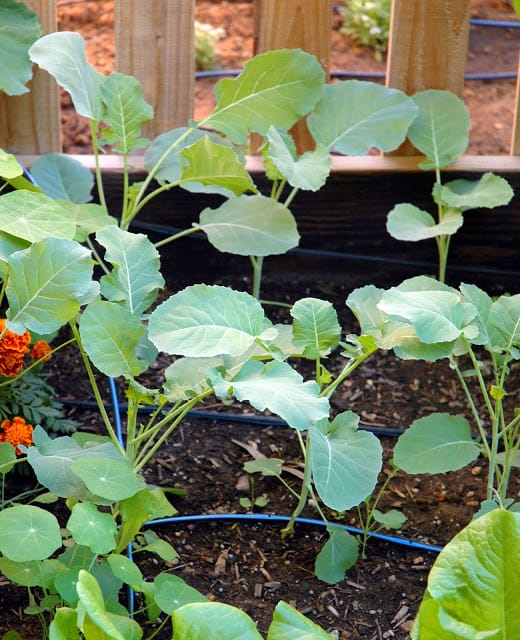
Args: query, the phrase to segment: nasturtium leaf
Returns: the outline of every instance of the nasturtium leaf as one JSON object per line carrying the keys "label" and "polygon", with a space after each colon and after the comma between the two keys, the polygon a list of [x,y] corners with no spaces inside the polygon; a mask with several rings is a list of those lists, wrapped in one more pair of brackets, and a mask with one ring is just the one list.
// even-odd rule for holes
{"label": "nasturtium leaf", "polygon": [[172,615],[172,621],[175,631],[175,640],[227,640],[262,640],[262,636],[257,630],[254,622],[246,613],[235,607],[223,603],[211,602],[196,602],[187,604],[175,610]]}
{"label": "nasturtium leaf", "polygon": [[273,613],[273,618],[268,631],[267,640],[331,640],[332,636],[327,633],[320,627],[284,601],[279,601]]}
{"label": "nasturtium leaf", "polygon": [[317,578],[329,584],[334,584],[344,579],[346,571],[354,565],[358,558],[359,552],[359,543],[357,539],[349,533],[339,527],[329,526],[329,537],[316,557],[315,562],[315,571]]}
{"label": "nasturtium leaf", "polygon": [[308,151],[298,157],[293,152],[292,145],[289,146],[286,136],[272,126],[267,133],[268,145],[268,157],[274,164],[280,173],[292,187],[304,190],[318,191],[324,184],[331,170],[331,156],[325,147],[319,145],[312,151]]}
{"label": "nasturtium leaf", "polygon": [[338,344],[341,336],[341,328],[339,324],[337,314],[332,304],[329,302],[314,298],[304,298],[299,300],[292,306],[291,313],[293,320],[293,341],[295,346],[303,349],[304,358],[314,359],[325,356]]}
{"label": "nasturtium leaf", "polygon": [[336,416],[330,424],[325,420],[310,428],[311,443],[309,456],[314,482],[319,496],[328,507],[341,511],[347,510],[361,503],[375,488],[382,463],[382,447],[376,436],[366,431],[358,430],[359,417],[348,410]]}
{"label": "nasturtium leaf", "polygon": [[426,156],[425,160],[418,165],[423,169],[440,169],[449,165],[460,155],[466,151],[468,145],[470,120],[468,111],[463,101],[453,93],[445,90],[428,89],[415,94],[412,98],[419,109],[419,113],[408,130],[408,137],[413,145]]}
{"label": "nasturtium leaf", "polygon": [[76,503],[72,509],[71,514],[67,522],[67,527],[76,543],[90,548],[94,553],[99,555],[106,554],[115,549],[116,545],[117,524],[112,515],[100,512],[93,503],[90,502]]}
{"label": "nasturtium leaf", "polygon": [[329,150],[335,149],[345,155],[364,155],[373,147],[383,151],[390,151],[397,148],[405,139],[408,128],[417,114],[417,108],[413,101],[401,91],[366,81],[348,80],[326,86],[320,100],[308,118],[309,128],[316,142]]}
{"label": "nasturtium leaf", "polygon": [[203,124],[223,133],[236,144],[245,144],[250,131],[265,135],[271,126],[287,130],[300,118],[309,113],[321,95],[325,76],[324,72],[316,57],[298,49],[272,50],[258,55],[246,63],[242,72],[237,78],[219,80],[215,89],[217,104],[213,113],[207,118],[203,120]]}
{"label": "nasturtium leaf", "polygon": [[[34,560],[23,562],[10,560],[6,557],[0,557],[0,571],[4,577],[19,586],[33,587],[41,585],[41,561]],[[1,638],[4,640],[5,636]]]}
{"label": "nasturtium leaf", "polygon": [[230,393],[240,401],[247,400],[253,406],[260,411],[267,409],[278,415],[291,426],[300,430],[308,429],[313,423],[327,416],[330,410],[328,399],[319,396],[319,388],[315,381],[304,381],[300,374],[293,369],[287,363],[274,361],[266,364],[256,361],[248,361],[231,381],[224,380],[217,371],[211,381],[216,394],[220,397],[227,398]]}
{"label": "nasturtium leaf", "polygon": [[252,179],[234,149],[229,146],[214,142],[207,134],[181,151],[182,168],[179,183],[181,187],[191,192],[217,193],[228,197],[241,194],[247,191],[257,191]]}
{"label": "nasturtium leaf", "polygon": [[0,551],[2,555],[13,561],[25,562],[45,559],[52,555],[61,545],[62,541],[59,524],[55,516],[42,508],[31,505],[17,505],[0,510]]}
{"label": "nasturtium leaf", "polygon": [[92,191],[94,183],[94,177],[90,170],[78,161],[67,155],[59,153],[50,153],[36,159],[31,166],[31,172],[32,176],[44,194],[56,200],[69,200],[78,204],[89,202],[92,198]]}
{"label": "nasturtium leaf", "polygon": [[208,602],[207,598],[197,590],[186,583],[183,579],[178,576],[163,573],[157,576],[154,580],[154,584],[156,588],[154,594],[154,599],[156,603],[164,613],[170,615],[183,605],[195,602]]}
{"label": "nasturtium leaf", "polygon": [[520,637],[520,604],[517,597],[520,587],[520,514],[501,509],[494,509],[471,522],[446,545],[437,558],[428,576],[428,586],[411,633],[411,639],[418,640],[425,638],[453,640],[472,638],[490,638],[504,640]]}
{"label": "nasturtium leaf", "polygon": [[43,193],[20,190],[4,194],[0,200],[0,230],[13,236],[31,242],[36,242],[47,237],[70,239],[74,237],[76,226],[74,220],[70,218],[61,204]]}
{"label": "nasturtium leaf", "polygon": [[49,637],[53,640],[81,640],[81,638],[77,626],[77,610],[73,608],[61,606],[55,611],[54,616],[49,626]]}
{"label": "nasturtium leaf", "polygon": [[448,182],[440,186],[434,187],[434,196],[436,201],[440,202],[445,206],[456,208],[465,211],[469,209],[482,208],[492,208],[508,204],[511,200],[514,194],[512,188],[504,178],[488,172],[481,176],[480,180],[471,180],[459,179]]}
{"label": "nasturtium leaf", "polygon": [[268,197],[261,195],[248,196],[244,195],[235,198],[231,198],[216,209],[206,208],[201,212],[199,226],[207,235],[209,242],[220,251],[245,256],[265,256],[282,254],[298,245],[299,239],[296,222],[290,210],[284,205]]}
{"label": "nasturtium leaf", "polygon": [[447,211],[443,216],[441,221],[437,222],[431,214],[411,204],[406,203],[402,203],[395,206],[388,214],[386,228],[389,234],[395,239],[409,241],[418,241],[443,235],[453,235],[462,225],[464,220],[460,211],[454,210]]}
{"label": "nasturtium leaf", "polygon": [[9,95],[18,95],[28,92],[28,88],[24,85],[32,78],[32,65],[28,53],[30,47],[42,33],[37,14],[24,3],[13,0],[3,0],[0,4],[0,48],[0,58],[2,62],[0,69],[0,90]]}
{"label": "nasturtium leaf", "polygon": [[480,445],[472,438],[470,425],[466,418],[444,413],[435,413],[417,420],[399,437],[394,449],[394,464],[408,473],[427,473],[436,474],[460,469],[476,459],[480,452]]}
{"label": "nasturtium leaf", "polygon": [[126,308],[114,302],[99,300],[93,302],[87,306],[81,317],[79,329],[83,346],[95,366],[106,375],[114,377],[122,376],[129,377],[134,377],[144,372],[148,367],[151,361],[147,357],[145,329],[141,321]]}
{"label": "nasturtium leaf", "polygon": [[115,576],[124,583],[131,586],[135,589],[139,588],[143,580],[143,576],[138,566],[128,557],[120,554],[112,553],[107,557],[107,561]]}
{"label": "nasturtium leaf", "polygon": [[210,357],[223,354],[239,355],[245,351],[254,343],[255,339],[270,331],[270,325],[259,302],[249,294],[218,285],[192,285],[175,294],[156,308],[151,314],[149,324],[149,337],[158,349],[171,354],[199,357]]}
{"label": "nasturtium leaf", "polygon": [[7,442],[0,442],[0,473],[3,477],[12,469],[15,464],[16,456],[15,449],[11,443]]}
{"label": "nasturtium leaf", "polygon": [[143,98],[141,85],[134,77],[120,73],[112,73],[103,79],[101,86],[101,99],[105,107],[102,120],[109,126],[102,131],[102,142],[113,145],[116,151],[127,154],[134,149],[143,146],[143,141],[138,139],[142,125],[153,118],[153,108]]}
{"label": "nasturtium leaf", "polygon": [[154,301],[159,291],[164,285],[164,279],[160,272],[160,257],[157,250],[149,239],[144,234],[132,233],[125,231],[114,225],[106,227],[96,234],[97,241],[106,249],[105,260],[113,265],[113,272],[101,278],[101,292],[108,300],[120,303],[133,314],[138,316],[146,311]]}
{"label": "nasturtium leaf", "polygon": [[73,473],[79,477],[93,494],[102,498],[113,501],[118,501],[132,496],[144,488],[144,480],[134,473],[130,467],[124,463],[106,457],[83,456],[74,461],[71,468]]}
{"label": "nasturtium leaf", "polygon": [[77,113],[95,121],[100,121],[102,116],[101,85],[105,77],[92,66],[88,62],[86,58],[86,47],[84,39],[79,33],[63,31],[49,34],[42,37],[30,48],[29,53],[31,60],[50,73],[61,86],[70,94]]}
{"label": "nasturtium leaf", "polygon": [[[14,155],[6,152],[0,148],[0,176],[4,179],[13,179],[23,175],[23,167],[19,163]],[[1,7],[0,10],[1,13]]]}
{"label": "nasturtium leaf", "polygon": [[46,238],[35,243],[27,249],[12,254],[8,259],[9,277],[6,289],[9,308],[6,314],[8,328],[19,333],[25,329],[40,334],[50,334],[58,329],[77,314],[82,304],[89,302],[97,291],[97,285],[92,281],[93,265],[90,251],[76,242],[64,239]]}

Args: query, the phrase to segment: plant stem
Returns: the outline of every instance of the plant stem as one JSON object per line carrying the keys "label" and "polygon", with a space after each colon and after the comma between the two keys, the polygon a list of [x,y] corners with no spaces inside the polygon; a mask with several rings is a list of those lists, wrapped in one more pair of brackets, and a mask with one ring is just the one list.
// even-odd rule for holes
{"label": "plant stem", "polygon": [[93,151],[95,162],[95,168],[96,184],[100,203],[107,212],[108,210],[104,190],[101,169],[99,161],[99,148],[97,140],[98,128],[98,122],[91,119],[89,121]]}
{"label": "plant stem", "polygon": [[252,296],[259,300],[260,300],[260,291],[262,275],[263,265],[264,256],[250,256],[251,263],[253,268],[253,275]]}
{"label": "plant stem", "polygon": [[311,483],[311,472],[309,451],[310,445],[310,437],[309,432],[307,432],[305,444],[300,431],[296,431],[297,435],[303,454],[305,466],[304,469],[304,476],[298,503],[291,516],[291,518],[287,525],[281,530],[282,539],[288,535],[291,535],[294,531],[294,526],[296,519],[301,513],[306,505],[307,500]]}
{"label": "plant stem", "polygon": [[187,236],[195,232],[200,231],[197,227],[191,227],[168,237],[155,243],[154,245],[156,249],[157,249],[183,237]]}

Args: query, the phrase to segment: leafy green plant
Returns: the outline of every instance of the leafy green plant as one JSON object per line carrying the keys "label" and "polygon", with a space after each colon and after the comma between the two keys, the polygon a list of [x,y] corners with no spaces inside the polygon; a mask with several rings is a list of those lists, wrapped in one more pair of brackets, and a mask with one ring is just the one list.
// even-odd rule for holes
{"label": "leafy green plant", "polygon": [[339,11],[344,21],[340,31],[351,36],[360,44],[372,49],[377,60],[381,61],[388,48],[391,12],[391,0],[348,0],[344,6],[340,7]]}
{"label": "leafy green plant", "polygon": [[520,514],[498,509],[471,522],[447,544],[435,561],[428,578],[428,585],[411,632],[411,640],[456,640],[470,638],[489,638],[504,639],[517,637],[520,632],[520,613],[515,597],[519,585],[520,533]]}
{"label": "leafy green plant", "polygon": [[218,28],[208,24],[195,21],[194,25],[195,47],[195,56],[196,68],[202,70],[212,70],[219,66],[216,54],[216,47],[218,43],[225,35],[225,30],[222,28]]}
{"label": "leafy green plant", "polygon": [[486,173],[478,180],[457,179],[442,183],[441,170],[451,164],[466,151],[469,141],[469,115],[464,102],[454,94],[438,90],[425,90],[412,96],[418,108],[418,114],[408,132],[408,138],[417,149],[426,156],[419,164],[420,169],[435,171],[435,180],[432,192],[436,216],[409,203],[398,204],[388,214],[387,229],[391,236],[399,240],[416,241],[433,238],[437,245],[439,265],[438,276],[440,281],[445,282],[449,249],[452,236],[462,227],[465,213],[473,209],[493,208],[508,204],[513,196],[513,191],[505,179],[490,172]]}

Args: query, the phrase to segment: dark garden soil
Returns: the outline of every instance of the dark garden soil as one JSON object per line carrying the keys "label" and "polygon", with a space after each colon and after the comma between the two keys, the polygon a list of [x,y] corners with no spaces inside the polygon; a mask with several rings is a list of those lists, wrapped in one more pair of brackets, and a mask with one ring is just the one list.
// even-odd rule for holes
{"label": "dark garden soil", "polygon": [[[368,559],[359,561],[342,582],[331,586],[318,581],[313,574],[315,556],[326,538],[324,527],[299,523],[293,536],[281,540],[282,522],[214,520],[205,522],[174,523],[157,527],[157,532],[172,543],[179,554],[178,561],[168,566],[146,557],[141,566],[147,578],[164,569],[178,575],[212,599],[237,605],[254,618],[262,634],[266,632],[274,605],[283,598],[340,639],[405,640],[418,607],[436,552],[374,538],[368,545]],[[246,513],[239,500],[264,495],[268,504],[256,513],[290,516],[296,501],[274,478],[254,477],[254,482],[244,474],[243,464],[253,456],[264,455],[284,459],[284,478],[297,488],[301,469],[301,457],[295,433],[285,426],[246,419],[258,415],[248,407],[225,407],[213,400],[203,407],[212,417],[189,416],[146,470],[147,480],[186,491],[173,501],[180,515]],[[469,416],[468,408],[446,362],[428,364],[400,361],[389,353],[377,354],[358,370],[340,387],[333,400],[333,411],[353,410],[360,415],[362,425],[381,434],[387,469],[396,435],[414,420],[436,410]],[[382,507],[401,509],[408,518],[403,528],[391,534],[426,545],[444,545],[469,522],[485,492],[486,466],[481,459],[463,471],[436,476],[398,476],[384,493]],[[358,330],[345,305],[345,299],[354,288],[370,283],[388,287],[415,273],[398,268],[349,266],[347,270],[303,271],[296,266],[282,270],[266,268],[263,289],[264,298],[290,302],[308,295],[333,301],[346,333]],[[464,94],[473,112],[472,153],[507,153],[515,81],[469,83]],[[227,37],[219,47],[223,66],[238,67],[251,55],[251,2],[197,2],[198,19],[226,28]],[[111,68],[113,53],[111,26],[113,17],[110,2],[60,3],[61,27],[86,32],[93,60],[103,68]],[[95,412],[78,405],[92,400],[79,359],[73,350],[64,350],[48,364],[58,397],[70,404],[69,413],[88,429],[101,430]],[[472,30],[471,71],[516,70],[519,38],[512,30]],[[0,632],[16,628],[29,640],[42,637],[37,625],[27,625],[26,592],[1,581]],[[334,68],[379,69],[370,53],[345,40],[334,31]],[[64,149],[73,153],[89,151],[85,131],[69,110],[64,108]],[[502,19],[512,18],[508,2],[475,0],[475,16]],[[248,290],[249,277],[232,275],[218,278],[218,283]],[[520,372],[513,372],[508,403],[520,406]],[[207,108],[209,81],[197,85],[197,113]],[[145,376],[148,386],[160,386],[163,359]],[[329,514],[331,520],[357,527],[357,513]],[[168,285],[173,292],[192,282],[184,275],[183,280],[173,276]],[[488,282],[489,293],[499,293],[513,284]],[[309,519],[318,517],[310,504],[302,514]],[[520,494],[520,477],[513,479],[512,492]],[[283,319],[283,312],[276,312],[276,320]]]}

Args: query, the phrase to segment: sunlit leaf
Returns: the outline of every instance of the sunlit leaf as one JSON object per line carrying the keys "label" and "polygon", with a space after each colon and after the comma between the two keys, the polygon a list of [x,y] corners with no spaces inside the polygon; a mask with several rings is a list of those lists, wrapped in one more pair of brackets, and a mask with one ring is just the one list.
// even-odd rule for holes
{"label": "sunlit leaf", "polygon": [[72,465],[72,470],[85,484],[90,491],[95,495],[109,500],[116,501],[131,497],[144,487],[144,481],[125,464],[105,457],[83,456],[75,460]]}
{"label": "sunlit leaf", "polygon": [[273,615],[273,619],[268,631],[267,640],[331,640],[331,636],[316,624],[288,604],[281,600],[276,606]]}
{"label": "sunlit leaf", "polygon": [[163,612],[169,615],[182,606],[189,603],[198,602],[207,602],[207,598],[201,593],[194,588],[188,585],[183,579],[178,576],[166,574],[162,573],[153,580],[156,588],[154,595],[154,600]]}
{"label": "sunlit leaf", "polygon": [[175,610],[172,615],[172,622],[175,629],[175,640],[223,640],[262,640],[262,636],[257,630],[254,621],[245,613],[239,609],[223,603],[211,602],[197,602],[187,604]]}
{"label": "sunlit leaf", "polygon": [[462,225],[464,220],[460,211],[454,210],[450,210],[444,214],[441,221],[437,222],[431,214],[411,204],[406,203],[402,203],[395,206],[388,214],[386,228],[389,234],[395,239],[409,241],[418,241],[443,235],[453,235]]}
{"label": "sunlit leaf", "polygon": [[304,298],[297,301],[290,310],[293,318],[293,340],[296,347],[303,348],[304,358],[315,359],[327,355],[338,343],[341,336],[341,328],[339,324],[337,314],[331,303],[314,298]]}
{"label": "sunlit leaf", "polygon": [[61,545],[62,541],[59,524],[55,516],[48,511],[32,505],[17,505],[0,510],[0,552],[10,560],[22,562],[45,559],[52,555]]}
{"label": "sunlit leaf", "polygon": [[469,209],[482,208],[492,208],[508,204],[511,200],[514,194],[512,188],[504,178],[488,172],[481,176],[480,180],[471,180],[459,179],[447,182],[438,188],[434,188],[434,195],[436,199],[449,207],[453,207],[458,208],[464,211]]}
{"label": "sunlit leaf", "polygon": [[67,522],[67,527],[70,531],[76,543],[89,547],[95,554],[106,554],[113,550],[116,546],[117,524],[112,515],[100,512],[93,503],[89,502],[77,503],[72,509],[71,514]]}

